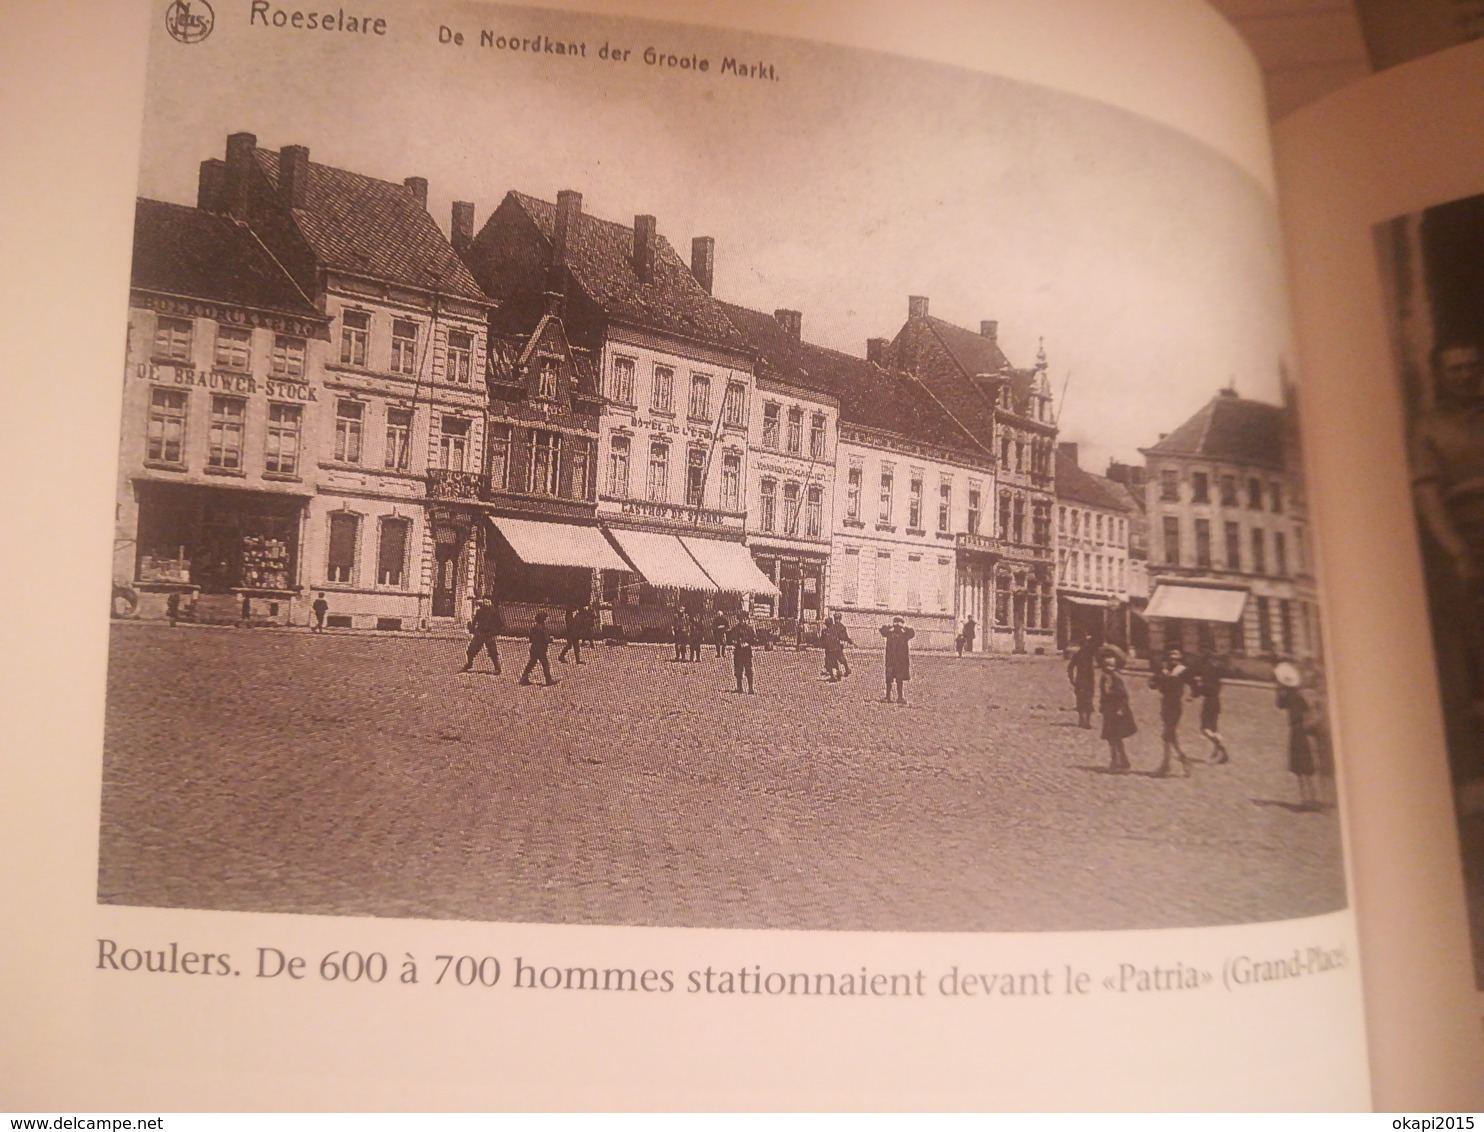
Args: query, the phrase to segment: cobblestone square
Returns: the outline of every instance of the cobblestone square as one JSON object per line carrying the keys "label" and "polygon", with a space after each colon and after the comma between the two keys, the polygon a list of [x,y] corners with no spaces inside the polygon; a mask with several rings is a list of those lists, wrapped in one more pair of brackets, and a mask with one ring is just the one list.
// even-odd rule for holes
{"label": "cobblestone square", "polygon": [[[758,695],[733,695],[730,660],[674,663],[667,648],[597,647],[583,666],[552,664],[560,685],[517,687],[525,643],[502,641],[504,675],[461,674],[462,640],[267,630],[200,629],[131,622],[113,628],[103,790],[99,898],[104,903],[234,910],[564,923],[759,928],[967,931],[1149,928],[1275,920],[1336,910],[1346,900],[1336,814],[1299,811],[1286,762],[1286,725],[1269,689],[1229,685],[1223,696],[1230,765],[1194,765],[1191,779],[1152,777],[1159,760],[1157,701],[1138,672],[1127,677],[1141,731],[1129,742],[1135,773],[1108,775],[1106,745],[1077,727],[1062,664],[1055,658],[915,656],[908,706],[882,704],[880,653],[853,651],[854,676],[837,686],[820,681],[820,653],[757,652]],[[1182,726],[1187,754],[1204,757],[1193,704]]]}

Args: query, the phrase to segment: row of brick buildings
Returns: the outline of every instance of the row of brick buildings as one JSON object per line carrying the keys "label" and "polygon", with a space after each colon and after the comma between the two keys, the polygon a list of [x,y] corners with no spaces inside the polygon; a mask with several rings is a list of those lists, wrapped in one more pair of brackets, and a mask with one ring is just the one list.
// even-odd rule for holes
{"label": "row of brick buildings", "polygon": [[[808,343],[800,311],[757,312],[713,296],[714,241],[697,237],[685,262],[646,215],[625,226],[589,215],[575,191],[550,202],[510,191],[476,232],[473,204],[455,203],[447,237],[428,212],[426,181],[388,182],[311,162],[303,146],[263,150],[250,133],[230,136],[224,158],[202,162],[197,207],[138,201],[121,450],[115,592],[122,612],[159,617],[173,601],[204,621],[251,617],[303,625],[314,594],[325,593],[334,625],[407,630],[463,623],[476,596],[492,595],[515,630],[538,609],[594,603],[628,636],[663,631],[676,602],[699,609],[741,607],[799,634],[836,608],[860,631],[902,614],[928,646],[948,646],[969,616],[981,627],[975,649],[1048,652],[1084,630],[1142,642],[1138,607],[1159,621],[1161,640],[1231,613],[1203,591],[1262,593],[1237,613],[1250,631],[1220,642],[1233,651],[1313,651],[1301,509],[1280,409],[1222,396],[1204,410],[1221,428],[1189,421],[1146,452],[1149,468],[1092,476],[1058,440],[1044,351],[1029,368],[1011,365],[989,320],[975,332],[936,319],[916,296],[896,336],[869,340],[863,358]],[[1225,517],[1227,479],[1262,481],[1263,519]],[[1213,552],[1211,539],[1238,524],[1241,554]]]}

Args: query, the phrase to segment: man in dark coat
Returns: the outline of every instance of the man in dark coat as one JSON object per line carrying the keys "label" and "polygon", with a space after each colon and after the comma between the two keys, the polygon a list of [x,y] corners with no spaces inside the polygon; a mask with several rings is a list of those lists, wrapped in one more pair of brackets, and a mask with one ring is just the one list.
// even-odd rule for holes
{"label": "man in dark coat", "polygon": [[728,633],[728,641],[732,648],[736,692],[741,695],[745,676],[747,694],[754,694],[753,659],[753,648],[757,641],[756,633],[749,621],[747,611],[738,612],[736,621]]}
{"label": "man in dark coat", "polygon": [[720,658],[726,656],[727,638],[729,626],[726,614],[718,609],[713,617],[711,625],[713,642],[716,657]]}
{"label": "man in dark coat", "polygon": [[572,607],[567,610],[564,631],[565,643],[557,658],[560,663],[566,663],[566,657],[570,651],[574,654],[575,663],[579,665],[583,664],[581,653],[584,636],[583,624],[585,609],[581,607]]}
{"label": "man in dark coat", "polygon": [[1079,728],[1090,729],[1097,685],[1098,645],[1094,640],[1083,637],[1067,663],[1067,678],[1073,690]]}
{"label": "man in dark coat", "polygon": [[558,683],[552,676],[549,664],[548,651],[552,637],[546,626],[547,616],[546,611],[538,611],[535,615],[533,627],[529,633],[530,647],[528,662],[519,683],[526,686],[531,684],[530,675],[539,663],[544,675],[546,687]]}
{"label": "man in dark coat", "polygon": [[687,656],[689,633],[689,618],[684,608],[677,605],[672,621],[672,636],[674,647],[674,661],[684,662]]}
{"label": "man in dark coat", "polygon": [[487,651],[493,666],[493,672],[498,676],[501,672],[501,664],[497,644],[497,636],[502,626],[499,614],[492,600],[488,598],[481,598],[477,603],[473,616],[468,625],[471,636],[466,655],[466,662],[461,672],[472,671],[474,663],[481,651]]}
{"label": "man in dark coat", "polygon": [[706,629],[704,615],[698,611],[689,618],[688,631],[689,659],[696,662],[700,662],[702,658],[702,650],[705,639]]}
{"label": "man in dark coat", "polygon": [[903,617],[894,617],[891,625],[882,627],[880,631],[886,642],[885,658],[886,702],[891,702],[893,685],[895,684],[898,703],[905,704],[904,684],[911,679],[909,642],[915,637],[915,630],[907,626]]}
{"label": "man in dark coat", "polygon": [[958,656],[962,656],[966,650],[972,654],[977,633],[977,626],[974,618],[970,616],[965,621],[955,643]]}
{"label": "man in dark coat", "polygon": [[317,595],[311,606],[314,619],[313,632],[323,633],[325,629],[325,620],[330,608],[323,592]]}
{"label": "man in dark coat", "polygon": [[1183,711],[1184,698],[1191,679],[1190,669],[1185,665],[1182,649],[1169,648],[1163,661],[1158,664],[1148,685],[1160,694],[1163,750],[1162,762],[1156,776],[1169,776],[1176,758],[1182,775],[1189,777],[1189,760],[1180,745],[1178,731]]}

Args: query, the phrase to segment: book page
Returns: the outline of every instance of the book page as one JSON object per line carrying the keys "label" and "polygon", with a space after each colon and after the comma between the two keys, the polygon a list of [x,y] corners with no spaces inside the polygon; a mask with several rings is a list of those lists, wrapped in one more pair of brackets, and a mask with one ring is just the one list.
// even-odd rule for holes
{"label": "book page", "polygon": [[1343,92],[1287,120],[1277,133],[1289,252],[1304,362],[1316,514],[1329,569],[1335,685],[1342,700],[1356,879],[1377,1105],[1479,1108],[1484,1069],[1481,914],[1476,649],[1466,515],[1469,499],[1459,459],[1480,443],[1469,412],[1477,394],[1479,210],[1484,174],[1476,127],[1481,107],[1481,45],[1469,45],[1402,67]]}
{"label": "book page", "polygon": [[107,28],[49,6],[6,44],[7,150],[30,157],[7,184],[6,457],[15,485],[14,646],[6,663],[6,891],[20,929],[6,941],[6,1100],[14,1108],[1356,1108],[1369,1102],[1355,930],[1348,895],[1308,494],[1300,464],[1282,262],[1256,73],[1228,29],[1202,5],[1059,3],[944,6],[929,20],[870,3],[803,15],[780,6],[546,8],[440,3],[335,8],[151,0]]}

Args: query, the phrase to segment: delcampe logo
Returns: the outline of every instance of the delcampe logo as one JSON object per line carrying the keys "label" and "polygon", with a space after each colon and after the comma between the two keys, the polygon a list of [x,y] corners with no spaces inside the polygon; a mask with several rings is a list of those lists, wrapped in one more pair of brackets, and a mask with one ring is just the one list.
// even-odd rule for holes
{"label": "delcampe logo", "polygon": [[210,34],[214,25],[214,12],[207,0],[174,0],[167,9],[165,19],[168,32],[177,41],[187,44],[200,42]]}

